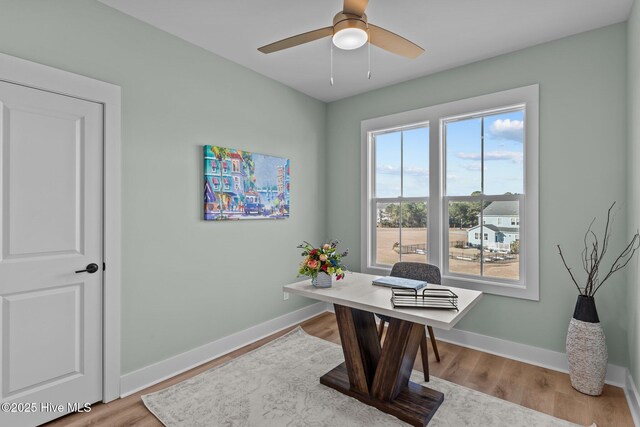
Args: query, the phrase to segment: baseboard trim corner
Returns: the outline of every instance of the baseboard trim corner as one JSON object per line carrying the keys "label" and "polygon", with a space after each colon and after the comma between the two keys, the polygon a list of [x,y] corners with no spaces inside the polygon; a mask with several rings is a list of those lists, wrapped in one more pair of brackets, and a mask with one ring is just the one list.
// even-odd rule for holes
{"label": "baseboard trim corner", "polygon": [[624,389],[625,395],[635,426],[638,427],[640,426],[640,395],[636,386],[633,378],[628,368],[626,371],[626,381]]}
{"label": "baseboard trim corner", "polygon": [[188,351],[121,376],[121,397],[125,397],[217,358],[287,328],[313,317],[326,312],[326,303],[318,302],[230,335]]}

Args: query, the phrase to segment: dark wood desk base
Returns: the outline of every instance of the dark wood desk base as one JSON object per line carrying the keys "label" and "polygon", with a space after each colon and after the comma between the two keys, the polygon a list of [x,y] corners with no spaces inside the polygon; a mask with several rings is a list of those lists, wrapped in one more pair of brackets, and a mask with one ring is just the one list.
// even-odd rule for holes
{"label": "dark wood desk base", "polygon": [[321,384],[328,386],[415,426],[426,426],[444,399],[444,394],[409,381],[419,345],[425,334],[425,326],[392,318],[383,349],[379,342],[373,313],[334,304],[341,341],[346,361],[320,378]]}

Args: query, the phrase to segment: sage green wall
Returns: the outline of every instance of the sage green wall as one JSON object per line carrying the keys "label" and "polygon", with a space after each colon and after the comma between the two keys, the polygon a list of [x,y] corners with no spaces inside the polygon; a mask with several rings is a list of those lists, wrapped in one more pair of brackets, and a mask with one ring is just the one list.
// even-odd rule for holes
{"label": "sage green wall", "polygon": [[[629,236],[640,228],[640,174],[638,170],[640,163],[640,4],[636,0],[627,24],[628,32],[628,70],[627,74],[628,80],[628,132],[629,144],[628,167],[628,214]],[[640,387],[640,317],[638,313],[638,308],[640,301],[640,265],[637,258],[630,265],[628,277],[629,294],[627,299],[629,316],[628,342],[629,348],[629,367],[637,387]]]}
{"label": "sage green wall", "polygon": [[[0,0],[0,52],[13,55],[120,85],[123,91],[123,374],[296,309],[310,302],[294,297],[283,303],[279,285],[293,279],[299,255],[295,246],[301,238],[319,242],[327,235],[342,239],[352,252],[348,260],[355,271],[359,268],[360,120],[535,83],[540,83],[541,301],[534,302],[488,295],[459,326],[464,329],[562,352],[575,294],[554,250],[556,242],[579,249],[581,232],[594,214],[601,216],[611,201],[626,199],[626,28],[623,23],[371,92],[326,105],[92,0]],[[292,218],[282,222],[206,223],[201,221],[201,144],[221,144],[292,158]],[[621,274],[596,297],[607,335],[611,362],[627,365],[626,328],[631,326],[631,362],[635,374],[640,366],[635,312],[638,295],[636,280],[629,281],[634,297],[629,306],[635,314],[629,322],[622,302],[626,297],[625,278]],[[635,94],[630,104],[637,114],[640,98],[637,6],[630,24],[630,84]],[[640,152],[640,128],[631,123],[632,164]],[[624,209],[617,214],[618,234],[611,247],[619,247],[626,218]],[[631,166],[632,188],[640,188],[639,178]],[[635,198],[630,217],[637,218],[640,208]],[[327,198],[327,188],[341,188]],[[328,205],[327,215],[317,207]]]}
{"label": "sage green wall", "polygon": [[[0,52],[114,83],[122,87],[123,209],[122,348],[123,374],[305,306],[311,302],[293,296],[284,303],[280,286],[295,279],[299,255],[298,240],[320,241],[325,235],[324,193],[319,183],[324,174],[326,105],[280,84],[92,0],[0,0]],[[201,145],[217,144],[291,158],[292,216],[289,220],[208,223],[201,220],[202,181]]]}
{"label": "sage green wall", "polygon": [[[572,314],[577,294],[560,262],[555,245],[560,242],[570,256],[569,261],[577,266],[582,236],[593,215],[601,218],[614,199],[624,206],[626,198],[626,25],[618,24],[366,93],[328,104],[328,150],[332,154],[327,175],[329,188],[341,188],[328,198],[328,235],[342,239],[351,250],[350,267],[359,270],[360,249],[360,124],[361,120],[527,85],[540,83],[540,302],[487,295],[458,326],[462,329],[553,350],[564,352],[567,327]],[[625,297],[626,293],[624,273],[614,278],[596,297],[599,312],[605,328],[611,363],[627,366]],[[616,215],[616,233],[611,243],[612,252],[620,247],[626,230],[626,208],[622,207]]]}

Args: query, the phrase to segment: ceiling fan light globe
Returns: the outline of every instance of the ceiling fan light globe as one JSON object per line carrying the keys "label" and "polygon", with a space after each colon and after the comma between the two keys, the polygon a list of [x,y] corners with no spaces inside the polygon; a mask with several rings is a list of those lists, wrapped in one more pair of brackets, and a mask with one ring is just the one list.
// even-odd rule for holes
{"label": "ceiling fan light globe", "polygon": [[334,34],[332,40],[335,46],[341,49],[346,50],[351,50],[356,49],[362,46],[366,43],[368,39],[368,35],[366,31],[362,29],[358,28],[344,28]]}

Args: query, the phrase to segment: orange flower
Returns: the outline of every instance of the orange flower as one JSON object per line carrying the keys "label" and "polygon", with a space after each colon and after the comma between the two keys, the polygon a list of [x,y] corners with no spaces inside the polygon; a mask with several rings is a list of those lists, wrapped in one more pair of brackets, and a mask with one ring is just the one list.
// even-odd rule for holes
{"label": "orange flower", "polygon": [[318,264],[318,261],[314,260],[309,260],[307,263],[308,266],[313,269],[317,268]]}

